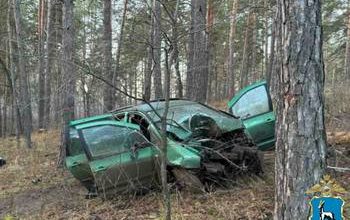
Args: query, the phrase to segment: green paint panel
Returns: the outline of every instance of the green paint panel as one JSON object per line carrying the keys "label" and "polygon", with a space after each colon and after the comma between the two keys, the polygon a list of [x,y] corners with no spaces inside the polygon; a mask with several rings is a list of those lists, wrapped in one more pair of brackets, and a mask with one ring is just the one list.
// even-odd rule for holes
{"label": "green paint panel", "polygon": [[190,147],[186,147],[182,145],[177,144],[177,143],[172,141],[168,141],[167,155],[168,163],[172,165],[179,166],[190,169],[196,168],[200,168],[200,164],[201,158],[198,151],[193,148]]}
{"label": "green paint panel", "polygon": [[65,161],[67,169],[71,172],[73,176],[81,181],[92,179],[92,173],[90,167],[88,163],[88,160],[85,154],[86,153],[82,154],[81,154],[73,156],[68,156]]}

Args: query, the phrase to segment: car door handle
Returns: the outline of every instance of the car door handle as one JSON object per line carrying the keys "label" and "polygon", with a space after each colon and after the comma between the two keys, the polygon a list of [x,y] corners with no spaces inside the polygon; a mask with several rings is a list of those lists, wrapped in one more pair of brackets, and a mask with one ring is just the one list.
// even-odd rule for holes
{"label": "car door handle", "polygon": [[71,167],[75,167],[80,165],[82,163],[80,163],[76,161],[74,161],[71,165]]}
{"label": "car door handle", "polygon": [[268,118],[267,120],[266,118],[266,122],[268,122],[272,121],[272,118]]}
{"label": "car door handle", "polygon": [[107,169],[107,168],[103,166],[99,166],[96,170],[96,172],[103,171]]}

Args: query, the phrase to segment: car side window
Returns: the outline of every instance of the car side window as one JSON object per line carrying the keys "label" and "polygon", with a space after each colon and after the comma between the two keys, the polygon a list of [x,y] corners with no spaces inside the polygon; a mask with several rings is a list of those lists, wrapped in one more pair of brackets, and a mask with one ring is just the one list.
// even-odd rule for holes
{"label": "car side window", "polygon": [[270,111],[270,108],[268,94],[265,86],[263,85],[262,85],[246,92],[232,107],[232,113],[237,116],[241,117],[243,119],[262,114]]}
{"label": "car side window", "polygon": [[127,145],[129,149],[136,148],[141,148],[150,146],[151,144],[143,135],[138,132],[134,131],[136,132],[131,133],[128,137],[128,141]]}
{"label": "car side window", "polygon": [[99,126],[87,128],[82,130],[82,133],[84,137],[88,150],[93,158],[105,157],[125,152],[130,150],[128,139],[130,135],[134,130],[125,127],[121,127],[110,125],[102,125],[104,126]]}
{"label": "car side window", "polygon": [[69,132],[69,137],[66,154],[68,155],[66,156],[74,156],[85,153],[84,152],[84,151],[81,144],[77,130],[73,128],[71,128]]}

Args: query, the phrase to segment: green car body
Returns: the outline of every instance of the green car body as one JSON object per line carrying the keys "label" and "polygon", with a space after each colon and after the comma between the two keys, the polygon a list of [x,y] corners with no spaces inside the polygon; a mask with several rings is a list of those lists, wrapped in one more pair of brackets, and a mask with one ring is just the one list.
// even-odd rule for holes
{"label": "green car body", "polygon": [[241,90],[230,100],[228,104],[229,112],[241,118],[246,129],[246,133],[249,135],[256,144],[260,150],[268,150],[273,148],[275,141],[275,137],[274,133],[275,129],[275,115],[273,111],[273,107],[268,87],[266,81],[261,81],[245,87]]}
{"label": "green car body", "polygon": [[[164,101],[156,101],[151,103],[122,108],[107,114],[80,119],[70,122],[70,131],[68,143],[66,147],[66,166],[73,176],[79,180],[90,190],[97,189],[98,192],[119,192],[134,189],[147,188],[155,184],[159,179],[159,148],[161,141],[160,125],[165,103]],[[213,176],[226,175],[237,171],[237,164],[250,169],[257,173],[262,172],[257,156],[251,154],[252,150],[256,147],[244,132],[245,128],[241,120],[231,114],[216,110],[203,104],[186,100],[171,100],[169,104],[169,112],[167,118],[167,158],[168,170],[177,169],[187,170],[202,175],[209,173]],[[235,147],[239,145],[244,147]]]}

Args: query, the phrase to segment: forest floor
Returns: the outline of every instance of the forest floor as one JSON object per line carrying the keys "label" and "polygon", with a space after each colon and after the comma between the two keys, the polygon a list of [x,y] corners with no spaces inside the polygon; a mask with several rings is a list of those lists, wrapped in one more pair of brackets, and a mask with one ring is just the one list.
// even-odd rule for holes
{"label": "forest floor", "polygon": [[[0,168],[0,219],[23,219],[134,219],[162,219],[161,192],[153,192],[140,196],[121,196],[111,200],[102,200],[101,198],[85,199],[86,190],[64,169],[57,168],[57,161],[59,145],[59,131],[49,131],[42,133],[35,133],[33,137],[34,145],[33,149],[27,149],[23,146],[17,147],[15,137],[0,139],[0,155],[7,159],[7,164]],[[274,152],[265,152],[265,172],[262,177],[250,176],[242,176],[235,181],[229,189],[220,189],[204,194],[194,194],[176,191],[172,191],[172,213],[173,219],[255,219],[272,219],[274,200]],[[349,121],[342,126],[335,122],[333,128],[328,130],[328,137],[330,144],[345,154],[350,154],[350,119],[350,118],[339,118],[343,122]],[[350,190],[350,173],[336,173],[330,173],[346,190]],[[338,165],[342,167],[350,167],[350,162],[346,158],[338,160]],[[344,213],[345,219],[350,219],[350,208],[346,205]],[[349,192],[344,199],[349,205],[350,199]]]}

